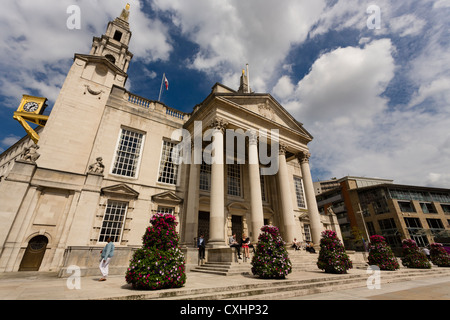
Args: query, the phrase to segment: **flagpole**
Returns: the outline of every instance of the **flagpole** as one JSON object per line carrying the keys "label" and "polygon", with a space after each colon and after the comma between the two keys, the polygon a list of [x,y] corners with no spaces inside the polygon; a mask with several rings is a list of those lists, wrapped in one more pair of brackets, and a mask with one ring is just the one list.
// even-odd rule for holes
{"label": "flagpole", "polygon": [[165,77],[165,73],[164,72],[162,79],[160,90],[158,99],[158,103],[160,101],[162,90]]}

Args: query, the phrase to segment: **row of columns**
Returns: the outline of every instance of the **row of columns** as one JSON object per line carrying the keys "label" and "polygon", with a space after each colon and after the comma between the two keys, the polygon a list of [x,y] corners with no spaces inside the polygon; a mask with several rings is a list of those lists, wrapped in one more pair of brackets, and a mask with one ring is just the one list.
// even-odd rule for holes
{"label": "row of columns", "polygon": [[[224,182],[224,131],[227,123],[221,120],[215,120],[212,125],[215,129],[213,133],[214,144],[212,156],[211,173],[210,208],[210,225],[208,247],[222,247],[227,246],[224,233],[225,227],[225,220],[224,201],[225,197]],[[250,136],[248,147],[250,193],[251,209],[251,229],[253,237],[253,242],[256,242],[261,228],[264,224],[263,208],[260,181],[260,172],[257,140],[257,136]],[[286,146],[280,146],[279,155],[279,167],[277,175],[277,182],[279,189],[280,200],[284,230],[284,237],[286,242],[290,242],[295,236],[295,221],[291,187],[292,183],[288,171],[286,157]],[[319,243],[322,226],[314,192],[309,163],[310,153],[300,153],[298,157],[300,161],[303,180],[310,221],[311,234],[314,243]],[[187,205],[185,239],[187,243],[196,236],[199,205],[198,198],[200,166],[191,161]]]}

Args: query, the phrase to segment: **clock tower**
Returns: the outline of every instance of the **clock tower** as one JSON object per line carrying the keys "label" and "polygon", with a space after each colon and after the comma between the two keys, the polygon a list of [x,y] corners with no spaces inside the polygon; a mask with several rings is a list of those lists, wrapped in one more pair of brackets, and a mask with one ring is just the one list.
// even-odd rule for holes
{"label": "clock tower", "polygon": [[97,133],[112,86],[124,87],[128,77],[127,72],[131,60],[133,56],[128,47],[132,34],[129,27],[129,5],[122,11],[121,15],[114,20],[109,22],[105,33],[100,37],[94,37],[90,54],[75,54],[73,64],[68,74],[58,97],[55,102],[39,141],[41,156],[38,162],[38,166],[69,172],[84,174],[88,167],[90,158]]}

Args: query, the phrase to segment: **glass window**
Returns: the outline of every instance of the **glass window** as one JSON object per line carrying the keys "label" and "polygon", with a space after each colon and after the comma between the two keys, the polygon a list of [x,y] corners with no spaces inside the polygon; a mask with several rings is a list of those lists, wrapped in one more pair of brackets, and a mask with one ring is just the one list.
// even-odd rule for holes
{"label": "glass window", "polygon": [[450,205],[446,204],[441,204],[442,209],[445,214],[450,214]]}
{"label": "glass window", "polygon": [[294,181],[295,189],[297,200],[297,206],[300,208],[306,208],[306,204],[305,199],[303,186],[302,179],[298,177],[294,177]]}
{"label": "glass window", "polygon": [[432,203],[420,203],[420,207],[421,207],[423,213],[437,213],[437,212]]}
{"label": "glass window", "polygon": [[203,162],[201,166],[200,167],[200,181],[199,186],[200,190],[210,191],[211,185],[211,165]]}
{"label": "glass window", "polygon": [[310,225],[306,224],[304,226],[304,237],[305,241],[312,241],[310,229]]}
{"label": "glass window", "polygon": [[441,220],[439,219],[434,219],[428,218],[426,219],[428,224],[431,229],[444,229],[444,226]]}
{"label": "glass window", "polygon": [[241,166],[238,164],[228,164],[227,167],[227,175],[228,191],[228,195],[237,196],[241,196],[241,169],[240,171]]}
{"label": "glass window", "polygon": [[113,201],[109,201],[107,205],[103,219],[102,226],[99,237],[99,242],[106,242],[109,236],[113,242],[119,242],[121,238],[124,223],[126,214],[127,213],[128,203],[124,202]]}
{"label": "glass window", "polygon": [[158,206],[157,213],[170,214],[174,215],[174,208],[172,207],[168,207]]}
{"label": "glass window", "polygon": [[177,184],[178,173],[178,169],[179,165],[173,160],[177,160],[172,158],[172,151],[176,144],[168,141],[164,140],[162,149],[161,156],[159,171],[158,182],[175,185]]}
{"label": "glass window", "polygon": [[140,154],[142,149],[143,139],[144,135],[140,133],[134,132],[126,129],[122,129],[116,153],[116,157],[114,163],[112,173],[115,174],[128,177],[136,177]]}
{"label": "glass window", "polygon": [[415,212],[415,210],[411,202],[409,201],[398,201],[398,203],[399,207],[402,212]]}

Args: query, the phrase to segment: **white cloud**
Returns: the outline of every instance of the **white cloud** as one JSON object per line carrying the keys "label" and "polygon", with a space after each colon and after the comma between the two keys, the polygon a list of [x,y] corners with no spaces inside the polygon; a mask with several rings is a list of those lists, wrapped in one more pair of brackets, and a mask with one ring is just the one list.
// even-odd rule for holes
{"label": "white cloud", "polygon": [[425,20],[418,18],[412,14],[406,14],[399,17],[394,18],[389,21],[389,25],[393,32],[398,33],[403,37],[408,36],[418,35],[422,30],[426,24]]}
{"label": "white cloud", "polygon": [[344,124],[351,123],[356,126],[366,126],[370,124],[374,115],[384,110],[386,106],[386,100],[380,97],[394,74],[395,67],[393,58],[391,54],[394,49],[389,39],[381,39],[370,43],[362,48],[353,47],[339,48],[331,52],[323,54],[313,65],[310,73],[298,83],[295,95],[299,107],[293,110],[290,106],[290,111],[303,122],[337,123]]}
{"label": "white cloud", "polygon": [[3,148],[7,148],[14,144],[21,139],[21,137],[14,135],[9,135],[1,140],[0,141],[0,146],[3,147],[2,149],[4,152],[4,149]]}
{"label": "white cloud", "polygon": [[286,0],[281,3],[270,0],[227,1],[215,0],[200,0],[195,2],[182,0],[154,0],[153,9],[170,13],[173,21],[180,29],[183,34],[199,46],[199,50],[191,59],[190,66],[197,70],[219,75],[221,81],[233,88],[239,86],[239,74],[247,62],[250,66],[252,89],[262,92],[269,90],[267,86],[277,68],[282,66],[283,61],[293,45],[301,43],[305,40],[312,25],[316,22],[325,6],[325,1]]}
{"label": "white cloud", "polygon": [[[68,0],[53,1],[49,0],[36,1],[31,0],[9,1],[9,5],[0,11],[0,71],[1,79],[0,94],[16,101],[20,100],[22,94],[35,90],[41,95],[55,101],[71,63],[71,58],[75,52],[80,53],[89,53],[93,35],[100,36],[106,31],[107,22],[118,16],[126,3],[120,0],[97,1],[83,0],[78,1]],[[132,41],[129,48],[134,54],[134,59],[141,59],[147,62],[159,59],[167,59],[172,48],[167,37],[167,30],[157,18],[151,20],[142,12],[139,1],[131,0],[130,26],[133,31]],[[67,28],[67,21],[72,15],[67,13],[67,8],[75,4],[81,8],[81,30]]]}

